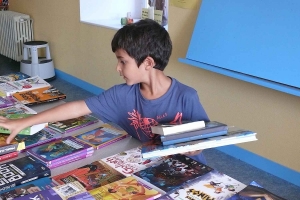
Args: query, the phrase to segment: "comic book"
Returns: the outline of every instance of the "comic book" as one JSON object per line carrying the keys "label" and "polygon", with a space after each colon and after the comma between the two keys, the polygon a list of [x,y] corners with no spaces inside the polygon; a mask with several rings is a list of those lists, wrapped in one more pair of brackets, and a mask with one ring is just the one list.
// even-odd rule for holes
{"label": "comic book", "polygon": [[76,138],[84,142],[89,144],[95,148],[95,149],[99,149],[123,139],[127,137],[128,133],[125,131],[111,124],[102,124],[101,126],[90,131],[73,135]]}
{"label": "comic book", "polygon": [[187,184],[191,184],[197,181],[204,175],[208,173],[214,169],[182,154],[175,154],[177,155],[168,156],[162,163],[155,165],[151,166],[147,168],[134,173],[133,176],[145,184],[147,184],[154,188],[163,194],[172,192],[180,188],[185,186]]}
{"label": "comic book", "polygon": [[111,167],[103,162],[104,161],[98,160],[100,161],[95,161],[89,164],[67,172],[62,174],[57,175],[53,177],[52,178],[54,182],[60,185],[75,181],[77,181],[81,183],[88,191],[90,190],[107,184],[125,178],[125,176],[121,173]]}
{"label": "comic book", "polygon": [[[21,151],[21,150],[25,149],[25,143],[21,141],[14,139],[8,144],[6,143],[6,139],[7,139],[9,135],[7,134],[0,133],[0,155],[8,154],[8,153]],[[1,162],[1,157],[0,160]]]}
{"label": "comic book", "polygon": [[154,164],[161,163],[164,159],[163,157],[159,157],[148,159],[143,159],[141,153],[141,147],[137,147],[126,151],[121,152],[117,154],[101,159],[104,162],[126,176],[129,176],[133,174],[133,173],[146,168]]}

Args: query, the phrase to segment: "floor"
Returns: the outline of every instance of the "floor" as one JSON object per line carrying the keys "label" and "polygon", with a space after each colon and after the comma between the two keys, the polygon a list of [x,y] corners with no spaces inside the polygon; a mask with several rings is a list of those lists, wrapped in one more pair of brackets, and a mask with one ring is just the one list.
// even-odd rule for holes
{"label": "floor", "polygon": [[[270,174],[244,162],[237,159],[227,154],[221,152],[215,149],[208,149],[204,151],[209,166],[213,167],[213,168],[218,170],[247,185],[252,181],[255,181],[266,189],[275,194],[289,200],[300,200],[300,187],[297,186],[277,177]],[[85,90],[59,78],[56,79],[49,82],[67,95],[66,101],[72,101],[82,99],[93,96],[93,94]],[[11,72],[19,71],[20,63],[14,61],[4,56],[0,55],[0,75],[2,75]]]}

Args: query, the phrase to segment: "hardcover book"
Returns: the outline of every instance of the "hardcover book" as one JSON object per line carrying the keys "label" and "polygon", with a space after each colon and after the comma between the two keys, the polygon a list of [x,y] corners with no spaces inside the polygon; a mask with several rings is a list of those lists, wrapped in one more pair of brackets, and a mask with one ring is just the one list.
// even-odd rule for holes
{"label": "hardcover book", "polygon": [[226,134],[228,130],[228,126],[225,124],[219,122],[213,121],[209,121],[211,122],[205,122],[205,127],[197,130],[185,132],[184,133],[169,135],[165,136],[161,136],[161,141],[162,141],[164,145],[172,144],[174,143],[172,142],[177,140],[182,142],[194,140],[198,139],[202,139]]}
{"label": "hardcover book", "polygon": [[146,185],[143,183],[134,178],[135,177],[130,176],[125,178],[106,185],[97,188],[89,191],[90,194],[96,199],[128,199],[148,200],[157,198],[162,195],[161,194],[150,186]]}
{"label": "hardcover book", "polygon": [[21,72],[13,72],[11,73],[5,74],[0,76],[0,83],[15,81],[22,80],[30,77],[30,76]]}
{"label": "hardcover book", "polygon": [[20,102],[28,106],[30,105],[34,105],[42,103],[50,102],[65,99],[66,97],[66,95],[54,87],[52,86],[50,87],[48,87],[40,88],[28,91],[21,92],[17,92],[13,94],[13,97],[17,99]]}
{"label": "hardcover book", "polygon": [[52,129],[62,133],[68,133],[79,129],[95,123],[99,122],[99,119],[91,115],[85,115],[79,117],[61,121],[53,122],[48,123],[49,128],[53,128]]}
{"label": "hardcover book", "polygon": [[31,77],[24,79],[15,81],[11,81],[3,83],[0,83],[0,92],[6,96],[10,96],[15,93],[18,92],[28,91],[31,90],[44,87],[50,87],[51,85],[47,82],[38,76],[33,76],[35,77]]}
{"label": "hardcover book", "polygon": [[188,184],[191,184],[197,181],[204,175],[212,171],[212,168],[184,155],[180,154],[175,154],[177,155],[168,156],[166,160],[159,164],[151,166],[147,168],[140,171],[134,173],[133,176],[143,183],[150,185],[161,193],[161,194],[170,193]]}
{"label": "hardcover book", "polygon": [[4,191],[0,193],[0,199],[3,200],[7,200],[12,199],[30,194],[44,190],[48,190],[57,185],[48,177],[43,177],[45,178],[38,179],[15,187],[8,190]]}
{"label": "hardcover book", "polygon": [[12,158],[14,158],[18,156],[18,151],[15,151],[1,155],[0,156],[0,162],[2,162],[6,160],[8,160]]}
{"label": "hardcover book", "polygon": [[17,103],[13,105],[8,107],[2,108],[0,110],[0,114],[1,116],[5,116],[9,114],[36,114],[37,112],[21,103]]}
{"label": "hardcover book", "polygon": [[246,187],[246,185],[230,177],[215,170],[214,170],[204,175],[196,182],[192,184],[189,184],[183,187],[178,189],[174,192],[168,195],[175,200],[204,199],[227,199],[234,195]]}
{"label": "hardcover book", "polygon": [[[6,143],[6,139],[7,139],[9,135],[1,133],[0,134],[0,155],[4,155],[10,153],[20,151],[24,149],[25,149],[25,143],[21,141],[20,142],[15,139],[12,140],[10,144],[8,144]],[[10,154],[10,156],[8,158],[12,156]],[[1,162],[1,157],[0,160]]]}
{"label": "hardcover book", "polygon": [[196,121],[194,122],[182,122],[182,124],[173,124],[169,123],[161,124],[155,126],[151,126],[151,129],[152,133],[158,134],[161,135],[167,135],[176,134],[189,131],[200,129],[205,127],[205,125],[204,121]]}
{"label": "hardcover book", "polygon": [[71,182],[77,181],[83,185],[88,191],[90,190],[107,184],[125,178],[125,176],[105,163],[103,161],[99,160],[70,171],[52,177],[53,181],[59,185],[64,184]]}
{"label": "hardcover book", "polygon": [[93,130],[83,133],[78,134],[73,136],[78,139],[93,146],[95,149],[99,149],[123,139],[127,137],[128,136],[127,132],[110,124],[104,124],[99,127]]}
{"label": "hardcover book", "polygon": [[15,137],[15,140],[19,142],[24,142],[25,144],[25,149],[20,152],[29,149],[36,146],[56,140],[62,138],[62,134],[55,131],[49,128],[45,128],[32,135],[20,135],[20,134]]}
{"label": "hardcover book", "polygon": [[43,144],[39,146],[34,147],[28,150],[27,151],[28,154],[33,156],[40,160],[42,162],[49,165],[62,161],[65,161],[75,156],[82,154],[91,154],[94,152],[94,148],[91,146],[87,144],[82,142],[71,136],[67,136],[67,137],[56,140],[49,143]]}
{"label": "hardcover book", "polygon": [[40,178],[47,177],[51,176],[51,172],[49,168],[43,164],[41,163],[35,158],[31,156],[24,156],[26,157],[19,158],[15,160],[8,161],[5,163],[0,164],[0,192],[3,191],[7,190],[16,186],[21,185],[26,183]]}
{"label": "hardcover book", "polygon": [[161,163],[164,159],[163,157],[159,157],[147,159],[143,159],[141,153],[141,147],[137,147],[132,149],[125,151],[119,153],[102,159],[101,160],[113,168],[120,172],[126,176],[129,176],[133,174],[133,173],[146,168],[154,164]]}
{"label": "hardcover book", "polygon": [[[18,134],[25,135],[32,135],[36,133],[44,128],[49,124],[47,123],[43,123],[39,124],[33,125],[29,127],[27,127],[19,132]],[[34,115],[32,114],[8,114],[3,117],[5,117],[9,119],[19,119],[28,117]],[[2,127],[0,127],[0,133],[10,134],[11,133],[10,130]]]}
{"label": "hardcover book", "polygon": [[145,143],[142,144],[142,154],[143,158],[149,158],[159,156],[164,156],[193,151],[210,148],[240,143],[248,142],[257,140],[256,133],[248,130],[239,129],[234,127],[229,129],[226,135],[213,137],[210,138],[197,140],[169,145],[163,145],[160,140],[156,140]]}

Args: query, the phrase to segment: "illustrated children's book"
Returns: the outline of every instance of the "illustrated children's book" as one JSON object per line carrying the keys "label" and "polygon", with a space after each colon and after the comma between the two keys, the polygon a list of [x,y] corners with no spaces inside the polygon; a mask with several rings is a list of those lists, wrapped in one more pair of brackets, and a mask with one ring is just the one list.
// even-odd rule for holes
{"label": "illustrated children's book", "polygon": [[26,157],[19,158],[15,160],[8,161],[4,163],[0,164],[0,192],[3,191],[7,190],[16,186],[21,185],[33,180],[45,177],[47,177],[51,176],[51,172],[49,168],[43,164],[41,163],[35,158],[31,156],[24,156]]}
{"label": "illustrated children's book", "polygon": [[[20,142],[15,139],[14,139],[8,144],[6,143],[6,139],[7,139],[9,135],[7,134],[0,133],[0,155],[8,154],[8,153],[20,151],[24,149],[25,149],[25,143],[21,141],[22,142]],[[1,162],[1,158],[0,160]]]}
{"label": "illustrated children's book", "polygon": [[204,175],[208,173],[214,169],[182,154],[175,154],[177,155],[168,156],[166,160],[159,164],[151,166],[147,168],[140,171],[134,173],[133,176],[143,183],[150,185],[157,190],[163,194],[172,192],[180,188],[185,186],[187,184],[191,184],[197,181]]}
{"label": "illustrated children's book", "polygon": [[0,95],[1,96],[10,96],[15,93],[18,92],[28,91],[31,90],[44,87],[50,87],[51,85],[47,82],[38,76],[33,76],[35,77],[31,77],[24,79],[15,81],[11,81],[3,83],[0,83],[0,91],[2,95]]}
{"label": "illustrated children's book", "polygon": [[0,110],[0,115],[3,116],[4,116],[8,114],[36,114],[37,112],[21,103],[17,103],[13,105],[8,107],[2,108]]}
{"label": "illustrated children's book", "polygon": [[0,108],[3,108],[8,107],[14,105],[14,104],[16,101],[15,99],[14,101],[12,97],[1,97],[0,95]]}
{"label": "illustrated children's book", "polygon": [[15,151],[1,155],[0,156],[0,162],[2,162],[6,160],[10,160],[9,159],[17,157],[19,153],[18,151]]}
{"label": "illustrated children's book", "polygon": [[150,186],[146,185],[143,183],[134,178],[135,177],[130,176],[125,178],[106,185],[97,188],[89,191],[90,194],[96,199],[108,199],[106,200],[113,199],[130,199],[135,200],[133,199],[140,200],[155,199],[162,195],[161,194]]}
{"label": "illustrated children's book", "polygon": [[51,188],[56,186],[56,185],[49,177],[45,177],[43,178],[34,180],[29,182],[15,187],[5,191],[1,192],[0,193],[0,199],[3,200],[13,199],[18,197],[23,196],[37,192],[44,190],[47,190]]}
{"label": "illustrated children's book", "polygon": [[54,122],[50,122],[49,124],[49,128],[51,128],[59,132],[64,133],[68,133],[79,129],[95,123],[99,122],[99,119],[91,115],[85,115],[79,117],[61,121]]}
{"label": "illustrated children's book", "polygon": [[152,133],[158,134],[161,135],[169,135],[176,134],[189,131],[200,129],[205,127],[205,125],[204,121],[197,121],[193,122],[182,122],[182,124],[174,124],[170,123],[164,124],[159,124],[155,126],[151,126],[151,129]]}
{"label": "illustrated children's book", "polygon": [[187,142],[180,143],[169,145],[163,145],[160,140],[155,140],[147,142],[142,145],[142,154],[143,158],[149,158],[159,156],[164,156],[193,151],[210,148],[240,143],[248,142],[257,140],[256,133],[248,130],[245,130],[233,127],[229,129],[226,135],[218,136],[205,139],[196,140]]}
{"label": "illustrated children's book", "polygon": [[117,154],[101,159],[104,162],[113,168],[120,172],[126,176],[129,176],[136,172],[146,168],[154,164],[161,163],[164,159],[163,157],[159,157],[148,159],[143,159],[141,153],[141,147],[137,147],[126,151],[121,152]]}
{"label": "illustrated children's book", "polygon": [[82,155],[82,154],[86,155],[90,155],[94,152],[94,148],[91,146],[87,144],[82,142],[71,136],[67,136],[67,137],[56,140],[49,143],[43,144],[39,146],[34,147],[28,150],[27,151],[28,154],[33,156],[40,160],[42,162],[49,166],[62,162],[73,161],[73,159]]}
{"label": "illustrated children's book", "polygon": [[17,99],[20,102],[28,106],[30,105],[34,105],[42,103],[50,102],[59,100],[67,98],[66,97],[66,95],[54,87],[52,86],[50,87],[48,87],[40,88],[28,91],[21,92],[17,92],[13,94],[13,97]]}
{"label": "illustrated children's book", "polygon": [[73,136],[82,141],[87,143],[91,145],[96,149],[99,149],[123,139],[127,137],[128,136],[127,132],[110,124],[102,124],[101,126],[97,128],[90,131],[78,134]]}
{"label": "illustrated children's book", "polygon": [[176,200],[182,200],[187,199],[185,200],[196,199],[214,199],[225,200],[234,195],[246,187],[246,185],[230,177],[215,170],[214,170],[204,175],[196,182],[192,184],[189,184],[183,187],[178,189],[174,192],[168,195],[173,199]]}
{"label": "illustrated children's book", "polygon": [[55,131],[49,128],[45,128],[32,135],[20,135],[20,134],[15,137],[15,140],[19,142],[24,142],[25,144],[25,149],[20,152],[42,144],[50,142],[57,139],[62,138],[62,134]]}
{"label": "illustrated children's book", "polygon": [[90,190],[107,184],[125,178],[125,176],[100,160],[101,161],[96,161],[65,173],[57,175],[53,177],[52,176],[53,181],[59,185],[64,184],[71,182],[77,181],[81,183],[86,189],[86,190]]}
{"label": "illustrated children's book", "polygon": [[[44,128],[49,124],[47,123],[42,123],[34,125],[27,127],[20,131],[18,134],[25,135],[32,135],[36,133]],[[8,114],[3,117],[5,117],[9,119],[19,119],[29,117],[33,115],[34,114]],[[9,134],[11,133],[10,130],[2,127],[0,127],[0,133],[4,133]]]}
{"label": "illustrated children's book", "polygon": [[74,196],[68,198],[68,200],[97,200],[88,192],[83,192],[85,193],[81,193]]}
{"label": "illustrated children's book", "polygon": [[15,81],[22,80],[30,77],[30,76],[21,72],[13,72],[11,73],[5,74],[0,76],[0,83]]}

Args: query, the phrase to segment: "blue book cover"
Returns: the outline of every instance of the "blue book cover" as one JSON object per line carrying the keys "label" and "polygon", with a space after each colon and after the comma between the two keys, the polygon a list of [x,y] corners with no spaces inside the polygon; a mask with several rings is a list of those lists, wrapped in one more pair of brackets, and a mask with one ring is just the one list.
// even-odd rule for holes
{"label": "blue book cover", "polygon": [[14,72],[6,74],[0,76],[0,83],[12,81],[16,81],[25,79],[30,77],[30,76],[21,72]]}
{"label": "blue book cover", "polygon": [[44,190],[30,194],[23,196],[21,196],[14,199],[16,200],[63,200],[63,198],[62,198],[52,189],[47,189],[49,190]]}

